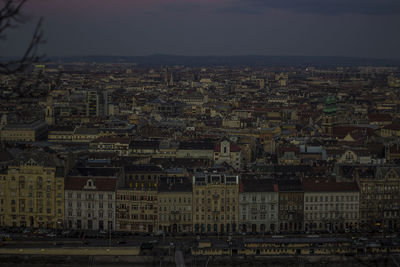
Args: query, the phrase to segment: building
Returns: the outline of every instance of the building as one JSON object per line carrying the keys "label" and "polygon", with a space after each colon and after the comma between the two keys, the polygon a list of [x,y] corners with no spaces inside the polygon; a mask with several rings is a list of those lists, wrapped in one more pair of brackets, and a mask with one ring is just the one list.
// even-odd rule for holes
{"label": "building", "polygon": [[384,137],[400,137],[400,124],[390,124],[385,126],[380,130],[381,132],[381,136]]}
{"label": "building", "polygon": [[85,176],[70,176],[66,178],[65,187],[65,224],[68,229],[85,230],[115,230],[116,193],[117,178],[113,177]]}
{"label": "building", "polygon": [[304,228],[303,221],[304,223],[304,193],[301,185],[301,181],[297,179],[292,180],[278,180],[279,200],[279,207],[278,216],[279,226],[279,230],[285,232],[289,232],[302,231]]}
{"label": "building", "polygon": [[34,142],[39,140],[46,139],[47,135],[47,124],[42,121],[35,121],[30,123],[24,124],[9,124],[4,127],[1,131],[1,140],[7,142]]}
{"label": "building", "polygon": [[238,231],[238,226],[239,222],[238,217],[239,205],[239,177],[236,175],[214,172],[205,172],[203,173],[196,173],[193,177],[193,228],[196,233],[203,232],[229,233]]}
{"label": "building", "polygon": [[158,215],[158,201],[157,188],[160,177],[165,173],[161,167],[154,165],[130,165],[124,167],[125,178],[124,181],[124,185],[119,187],[117,191],[117,230],[122,231],[145,232],[153,232],[157,229]]}
{"label": "building", "polygon": [[108,92],[105,90],[89,90],[87,91],[86,114],[87,116],[96,117],[101,117],[108,116]]}
{"label": "building", "polygon": [[336,104],[336,100],[334,96],[326,98],[325,107],[323,110],[322,121],[322,134],[325,135],[331,136],[333,133],[333,128],[336,124],[337,117],[336,116],[337,109]]}
{"label": "building", "polygon": [[187,177],[166,177],[161,179],[158,185],[158,206],[159,210],[158,219],[158,229],[167,232],[179,233],[186,232],[192,232],[192,183]]}
{"label": "building", "polygon": [[237,170],[241,169],[241,151],[240,147],[235,144],[230,142],[228,139],[224,138],[220,143],[215,146],[214,151],[214,160],[216,164],[220,165],[224,163],[226,163],[233,167],[236,171]]}
{"label": "building", "polygon": [[127,156],[129,153],[129,144],[130,142],[129,137],[111,137],[103,136],[105,137],[100,137],[90,142],[89,147],[89,152],[114,152],[118,154],[120,156]]}
{"label": "building", "polygon": [[338,182],[330,180],[304,180],[302,185],[304,192],[304,222],[306,231],[320,230],[335,231],[333,230],[358,229],[359,213],[359,189],[356,182]]}
{"label": "building", "polygon": [[400,227],[400,200],[399,196],[400,184],[400,167],[392,165],[388,165],[386,166],[368,166],[361,168],[357,171],[357,180],[360,190],[360,227],[365,230],[376,230],[383,229],[398,230]]}
{"label": "building", "polygon": [[61,163],[55,156],[39,151],[33,152],[26,152],[17,157],[8,167],[8,170],[3,170],[0,183],[0,225],[8,227],[22,227],[55,228],[62,227],[64,216],[64,171]]}
{"label": "building", "polygon": [[271,232],[275,231],[278,223],[278,188],[274,181],[269,179],[249,178],[244,178],[240,180],[239,205],[239,221],[242,232]]}

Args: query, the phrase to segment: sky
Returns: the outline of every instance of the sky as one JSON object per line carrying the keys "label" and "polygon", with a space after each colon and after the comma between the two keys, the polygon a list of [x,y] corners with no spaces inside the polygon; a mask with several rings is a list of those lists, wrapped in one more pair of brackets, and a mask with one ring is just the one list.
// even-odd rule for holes
{"label": "sky", "polygon": [[17,56],[22,54],[28,43],[39,16],[44,18],[43,30],[46,43],[41,45],[40,50],[48,56],[114,55],[127,56],[138,56],[155,54],[194,55],[198,56],[213,55],[332,56],[345,56],[383,58],[400,58],[400,0],[67,0],[29,0],[22,11],[29,20],[25,25],[7,31],[7,40],[0,40],[0,56]]}

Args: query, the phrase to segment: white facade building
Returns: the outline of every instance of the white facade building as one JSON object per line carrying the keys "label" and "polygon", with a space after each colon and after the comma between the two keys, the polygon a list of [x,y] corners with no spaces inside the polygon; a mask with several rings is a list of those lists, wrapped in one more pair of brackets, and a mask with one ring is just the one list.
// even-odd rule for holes
{"label": "white facade building", "polygon": [[65,185],[65,213],[64,217],[65,223],[68,229],[85,230],[115,230],[116,198],[116,178],[92,177],[67,177]]}
{"label": "white facade building", "polygon": [[266,179],[245,178],[240,181],[239,204],[239,223],[242,232],[268,232],[277,230],[278,220],[278,187],[274,184],[272,180]]}

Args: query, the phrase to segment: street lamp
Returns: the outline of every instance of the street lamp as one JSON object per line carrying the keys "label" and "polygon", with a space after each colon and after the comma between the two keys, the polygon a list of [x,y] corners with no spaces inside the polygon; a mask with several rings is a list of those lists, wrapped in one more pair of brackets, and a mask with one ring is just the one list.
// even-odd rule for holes
{"label": "street lamp", "polygon": [[57,220],[56,224],[55,233],[55,245],[57,245],[57,238],[58,230],[58,226],[62,224],[62,221],[61,220]]}

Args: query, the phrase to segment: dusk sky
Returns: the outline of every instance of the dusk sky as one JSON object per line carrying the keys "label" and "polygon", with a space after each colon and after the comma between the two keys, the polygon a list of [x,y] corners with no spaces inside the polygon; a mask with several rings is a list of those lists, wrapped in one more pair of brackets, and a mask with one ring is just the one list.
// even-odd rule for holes
{"label": "dusk sky", "polygon": [[20,55],[25,48],[33,30],[34,24],[40,16],[44,17],[44,37],[47,43],[41,46],[41,50],[49,56],[102,55],[148,55],[157,53],[183,55],[294,55],[317,56],[343,56],[400,58],[400,0],[139,0],[29,0],[23,12],[31,17],[30,24],[8,31],[8,42],[0,41],[0,56],[11,56]]}

